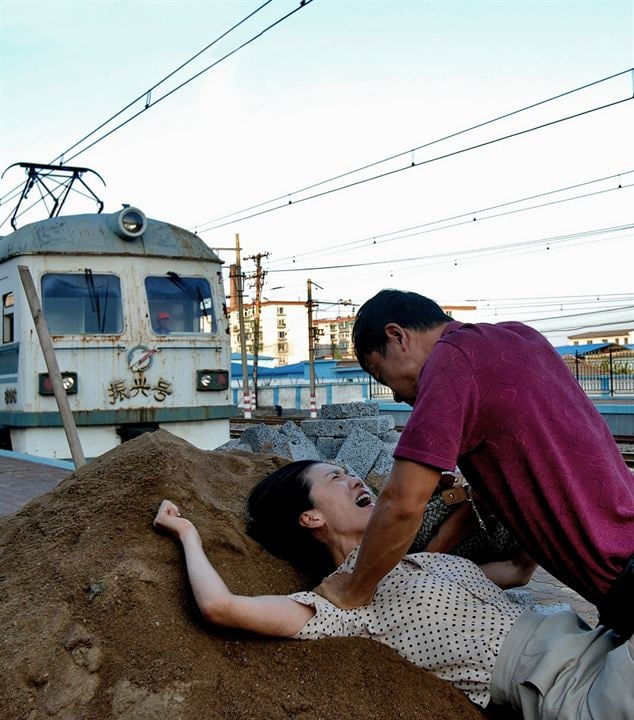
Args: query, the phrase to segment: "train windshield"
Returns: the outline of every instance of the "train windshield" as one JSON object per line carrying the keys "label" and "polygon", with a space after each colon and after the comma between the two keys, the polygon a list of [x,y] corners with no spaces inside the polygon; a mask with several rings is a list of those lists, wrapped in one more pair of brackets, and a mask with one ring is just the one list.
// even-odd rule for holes
{"label": "train windshield", "polygon": [[152,327],[157,335],[169,335],[173,333],[194,333],[201,334],[216,333],[217,327],[209,282],[205,278],[183,277],[174,272],[169,272],[163,276],[153,276],[145,278],[145,285]]}
{"label": "train windshield", "polygon": [[43,310],[49,330],[53,334],[114,334],[121,333],[123,329],[123,320],[120,281],[117,276],[105,274],[94,274],[89,268],[82,273],[55,273],[47,274],[42,277],[42,300]]}

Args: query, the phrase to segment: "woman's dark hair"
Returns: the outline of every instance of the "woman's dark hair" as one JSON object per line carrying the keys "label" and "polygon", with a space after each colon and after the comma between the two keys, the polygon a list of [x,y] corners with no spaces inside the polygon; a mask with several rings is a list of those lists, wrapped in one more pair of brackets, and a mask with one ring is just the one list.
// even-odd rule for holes
{"label": "woman's dark hair", "polygon": [[257,483],[250,493],[247,500],[247,533],[255,540],[271,553],[296,565],[305,572],[322,577],[334,569],[334,564],[326,547],[314,537],[311,531],[299,523],[300,515],[314,506],[310,496],[311,485],[306,476],[309,469],[320,461],[310,460],[301,460],[283,466]]}
{"label": "woman's dark hair", "polygon": [[403,327],[422,331],[434,328],[453,319],[436,303],[430,299],[416,293],[385,288],[363,304],[356,315],[352,336],[356,355],[361,367],[365,369],[365,361],[368,355],[375,351],[384,354],[387,342],[385,326],[390,323],[397,323]]}

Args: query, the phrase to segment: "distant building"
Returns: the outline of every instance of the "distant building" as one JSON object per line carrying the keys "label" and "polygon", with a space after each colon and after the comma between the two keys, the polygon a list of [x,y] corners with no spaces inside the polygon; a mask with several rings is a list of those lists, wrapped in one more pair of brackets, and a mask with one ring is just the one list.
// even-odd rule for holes
{"label": "distant building", "polygon": [[[259,333],[257,349],[258,355],[274,356],[277,366],[297,363],[308,359],[308,323],[306,303],[302,301],[266,301],[261,302],[259,308]],[[313,325],[316,330],[315,353],[315,360],[348,360],[355,359],[352,343],[352,330],[355,318],[353,314],[343,317],[313,319]],[[244,304],[244,326],[247,353],[255,355],[256,347],[255,327],[256,321],[256,304],[253,302]],[[240,325],[237,305],[230,303],[228,310],[230,322],[231,348],[233,353],[240,353]],[[476,311],[476,306],[446,306],[442,308],[450,315],[456,311]]]}
{"label": "distant building", "polygon": [[[262,301],[260,305],[259,333],[257,349],[258,355],[274,356],[277,365],[292,364],[306,359],[308,355],[308,333],[306,303],[301,301]],[[255,327],[256,321],[256,303],[244,304],[244,324],[247,352],[255,355],[256,347]],[[239,313],[237,308],[229,308],[231,343],[232,352],[240,352],[240,332]]]}
{"label": "distant building", "polygon": [[354,316],[348,316],[346,317],[330,318],[315,320],[314,325],[317,329],[317,342],[315,346],[315,359],[335,359],[337,360],[354,359],[354,351],[352,345],[352,330],[355,318]]}
{"label": "distant building", "polygon": [[612,343],[622,345],[628,345],[634,343],[634,327],[629,328],[615,329],[606,329],[598,331],[577,333],[567,337],[573,345],[589,345],[599,343]]}

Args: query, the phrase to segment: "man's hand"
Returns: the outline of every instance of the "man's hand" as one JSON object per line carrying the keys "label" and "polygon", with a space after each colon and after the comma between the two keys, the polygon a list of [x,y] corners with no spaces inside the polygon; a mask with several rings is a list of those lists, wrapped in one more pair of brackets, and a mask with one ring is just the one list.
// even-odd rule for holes
{"label": "man's hand", "polygon": [[355,597],[350,595],[348,591],[352,578],[352,574],[346,572],[342,572],[331,575],[324,579],[320,585],[315,588],[314,592],[322,596],[333,604],[342,609],[351,609],[369,604],[374,596],[374,590],[369,596],[361,597]]}

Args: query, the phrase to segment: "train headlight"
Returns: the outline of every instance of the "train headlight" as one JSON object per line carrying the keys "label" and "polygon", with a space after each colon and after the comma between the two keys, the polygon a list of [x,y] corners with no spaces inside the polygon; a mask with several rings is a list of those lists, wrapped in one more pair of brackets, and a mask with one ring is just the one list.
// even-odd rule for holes
{"label": "train headlight", "polygon": [[218,391],[227,390],[229,383],[229,373],[225,370],[199,370],[196,374],[196,389],[200,391]]}
{"label": "train headlight", "polygon": [[144,233],[147,227],[147,219],[144,213],[140,209],[130,206],[125,206],[122,210],[116,213],[111,216],[114,222],[113,228],[115,233],[125,240],[132,240],[141,237]]}
{"label": "train headlight", "polygon": [[[62,382],[67,395],[77,394],[77,388],[78,384],[77,373],[73,372],[62,372]],[[39,394],[48,396],[54,394],[53,385],[52,381],[48,373],[39,373]]]}

